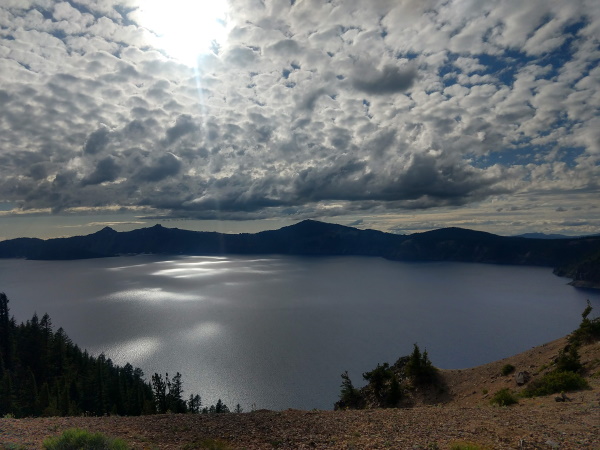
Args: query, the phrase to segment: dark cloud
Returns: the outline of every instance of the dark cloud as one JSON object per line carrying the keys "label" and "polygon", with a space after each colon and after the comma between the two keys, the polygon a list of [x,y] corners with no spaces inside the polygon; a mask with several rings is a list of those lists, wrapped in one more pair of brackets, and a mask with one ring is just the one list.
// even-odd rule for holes
{"label": "dark cloud", "polygon": [[101,127],[89,135],[84,147],[84,153],[93,155],[102,152],[109,142],[109,130],[105,127]]}
{"label": "dark cloud", "polygon": [[5,106],[10,100],[10,95],[7,91],[3,90],[0,90],[0,106]]}
{"label": "dark cloud", "polygon": [[166,153],[158,158],[158,159],[151,164],[140,169],[135,176],[135,180],[146,182],[157,182],[165,179],[165,178],[177,175],[181,171],[182,165],[181,160],[171,153]]}
{"label": "dark cloud", "polygon": [[191,133],[197,129],[197,125],[195,123],[193,119],[190,115],[181,115],[176,119],[176,123],[173,127],[166,129],[166,135],[167,143],[171,144],[179,139],[183,136],[187,134]]}
{"label": "dark cloud", "polygon": [[31,166],[29,170],[28,175],[35,180],[41,180],[47,177],[48,173],[47,168],[45,163],[36,163]]}
{"label": "dark cloud", "polygon": [[402,204],[409,208],[422,208],[449,205],[459,205],[494,194],[501,194],[506,190],[498,185],[502,177],[488,177],[484,171],[475,169],[465,164],[457,164],[445,163],[433,157],[425,155],[412,155],[404,167],[387,167],[387,173],[377,174],[370,171],[367,162],[354,159],[343,159],[325,167],[306,169],[299,174],[294,184],[297,201],[311,201],[315,202],[329,200],[398,202],[407,201],[412,202]]}
{"label": "dark cloud", "polygon": [[99,184],[104,182],[115,181],[120,173],[120,168],[114,158],[109,156],[99,161],[98,162],[95,169],[89,176],[85,177],[82,181],[82,185],[94,185]]}
{"label": "dark cloud", "polygon": [[412,67],[407,67],[403,68],[393,65],[387,65],[381,70],[371,70],[366,73],[357,75],[352,81],[352,86],[356,89],[363,92],[374,95],[383,95],[406,91],[412,87],[418,76],[416,69]]}

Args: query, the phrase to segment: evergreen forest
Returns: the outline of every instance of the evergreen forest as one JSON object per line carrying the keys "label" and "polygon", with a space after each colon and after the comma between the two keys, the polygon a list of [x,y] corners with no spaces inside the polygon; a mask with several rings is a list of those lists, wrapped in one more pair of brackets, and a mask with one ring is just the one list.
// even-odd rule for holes
{"label": "evergreen forest", "polygon": [[178,373],[174,376],[154,374],[151,383],[145,381],[143,371],[128,363],[123,367],[116,365],[102,354],[95,357],[72,342],[61,327],[54,331],[50,317],[45,313],[41,319],[35,314],[26,323],[17,324],[14,318],[10,316],[8,304],[9,300],[5,293],[0,293],[0,417],[64,416],[87,415],[97,416],[108,415],[136,415],[160,413],[220,413],[230,411],[220,399],[216,405],[202,408],[200,395],[191,394],[188,400],[184,400],[182,375]]}

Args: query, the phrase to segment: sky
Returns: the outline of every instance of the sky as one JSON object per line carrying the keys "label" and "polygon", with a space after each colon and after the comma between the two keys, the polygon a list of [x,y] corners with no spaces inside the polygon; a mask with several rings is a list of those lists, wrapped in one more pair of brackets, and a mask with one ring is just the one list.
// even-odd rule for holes
{"label": "sky", "polygon": [[536,232],[576,235],[600,233],[600,3],[596,0],[443,0],[230,0],[69,0],[2,0],[0,7],[0,240],[19,236],[52,237],[91,233],[107,225],[122,231],[158,223],[187,229],[250,233],[312,219],[399,233],[413,233],[452,225],[507,235]]}

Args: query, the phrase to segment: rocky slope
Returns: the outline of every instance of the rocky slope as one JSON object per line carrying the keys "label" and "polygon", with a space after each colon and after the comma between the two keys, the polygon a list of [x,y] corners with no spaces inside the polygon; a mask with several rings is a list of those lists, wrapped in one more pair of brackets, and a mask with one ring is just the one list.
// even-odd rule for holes
{"label": "rocky slope", "polygon": [[520,400],[518,404],[510,407],[490,406],[490,395],[504,387],[519,391],[514,375],[501,376],[501,368],[507,364],[515,365],[516,371],[527,370],[534,379],[548,370],[567,340],[563,338],[505,359],[481,366],[462,370],[442,370],[441,374],[447,386],[447,398],[441,399],[446,403],[435,403],[430,397],[413,408],[330,411],[257,411],[239,414],[209,415],[166,415],[139,417],[0,419],[0,448],[17,448],[39,448],[45,437],[56,435],[69,428],[78,427],[122,438],[137,449],[219,448],[223,449],[322,448],[357,449],[370,448],[427,449],[446,449],[457,443],[470,443],[492,449],[600,449],[600,342],[586,345],[579,351],[591,389],[567,394],[571,401],[556,403],[554,395]]}

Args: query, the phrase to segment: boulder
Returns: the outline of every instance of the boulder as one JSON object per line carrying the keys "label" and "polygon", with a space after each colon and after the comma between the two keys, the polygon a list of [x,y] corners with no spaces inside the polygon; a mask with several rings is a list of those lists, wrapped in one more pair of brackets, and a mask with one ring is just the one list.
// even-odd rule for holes
{"label": "boulder", "polygon": [[529,372],[525,371],[519,371],[515,376],[515,380],[517,385],[521,386],[525,384],[530,380],[531,376]]}

